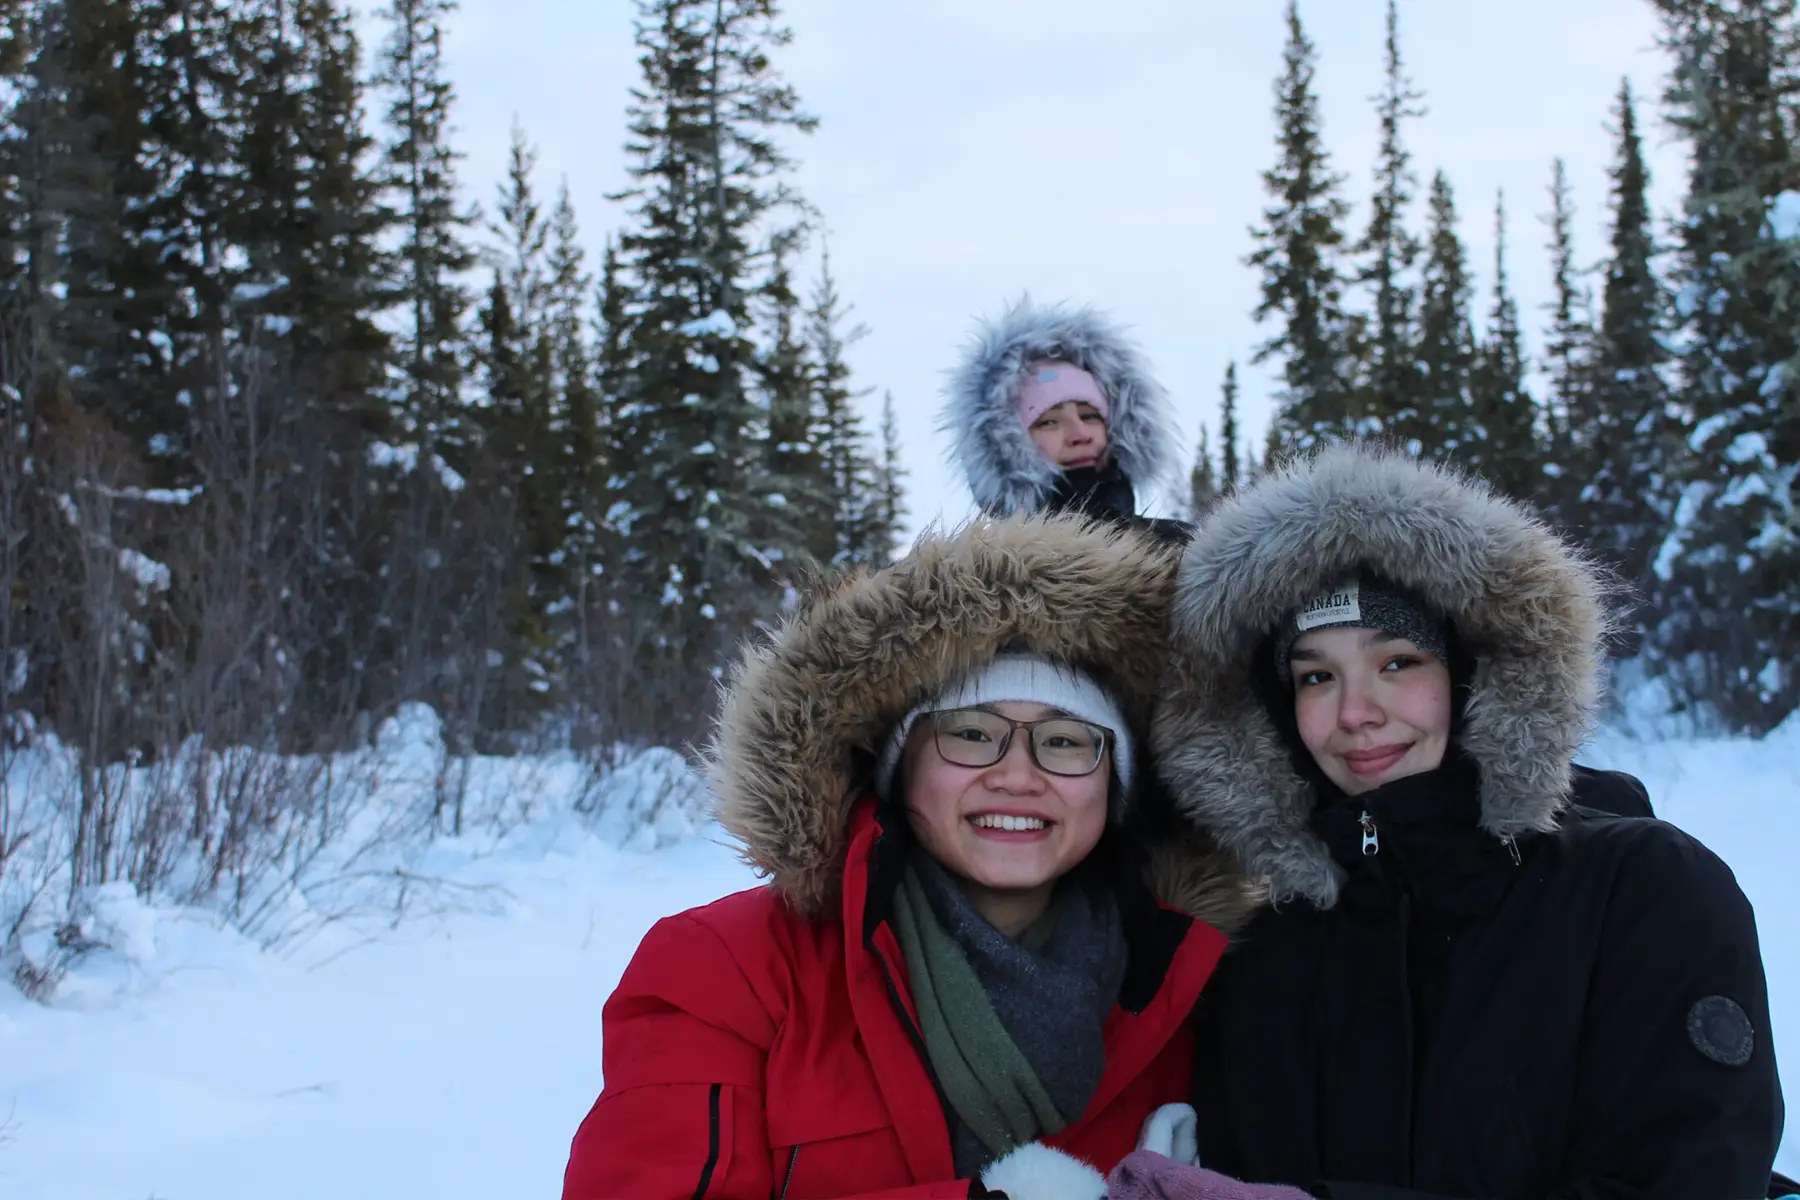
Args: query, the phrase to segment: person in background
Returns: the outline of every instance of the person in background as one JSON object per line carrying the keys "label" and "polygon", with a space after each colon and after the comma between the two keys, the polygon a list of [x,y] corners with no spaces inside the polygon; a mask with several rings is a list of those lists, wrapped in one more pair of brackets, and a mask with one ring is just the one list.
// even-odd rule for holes
{"label": "person in background", "polygon": [[1192,1008],[1226,942],[1255,899],[1240,874],[1201,840],[1152,856],[1135,831],[1145,723],[1155,690],[1174,553],[1153,540],[1065,516],[980,523],[955,535],[928,534],[895,566],[847,576],[811,595],[773,640],[750,647],[732,677],[707,765],[721,821],[769,883],[661,921],[645,937],[602,1013],[604,1089],[572,1141],[564,1200],[827,1198],[1101,1200],[1105,1172],[1132,1150],[1149,1115],[1192,1089]]}
{"label": "person in background", "polygon": [[1195,1166],[1140,1153],[1114,1172],[1111,1200],[1415,1200],[1434,1196],[1504,1200],[1644,1200],[1768,1196],[1784,1115],[1754,912],[1724,862],[1676,827],[1648,817],[1616,817],[1637,781],[1573,765],[1598,716],[1607,617],[1601,575],[1525,509],[1452,472],[1379,450],[1335,446],[1224,501],[1185,554],[1172,607],[1169,674],[1152,741],[1162,775],[1185,816],[1235,853],[1273,899],[1226,957],[1197,1010]]}
{"label": "person in background", "polygon": [[1153,377],[1141,353],[1113,320],[1091,307],[1037,306],[1026,297],[1009,307],[997,320],[981,322],[950,378],[939,426],[952,436],[954,456],[980,509],[992,515],[1054,511],[1074,511],[1135,526],[1166,540],[1184,542],[1193,530],[1181,521],[1139,517],[1137,488],[1154,486],[1168,474],[1173,448],[1180,444],[1165,391]]}

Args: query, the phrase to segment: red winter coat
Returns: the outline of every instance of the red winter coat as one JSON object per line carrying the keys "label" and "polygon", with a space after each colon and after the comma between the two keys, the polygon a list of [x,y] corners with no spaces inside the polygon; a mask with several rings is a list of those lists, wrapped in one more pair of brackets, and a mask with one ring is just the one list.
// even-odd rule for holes
{"label": "red winter coat", "polygon": [[[563,1200],[877,1200],[949,1200],[984,1194],[978,1183],[956,1179],[946,1112],[924,1059],[902,955],[885,921],[863,937],[872,879],[881,878],[882,830],[873,804],[864,803],[852,818],[839,919],[808,919],[769,886],[749,890],[662,921],[648,933],[603,1012],[605,1087],[576,1135],[565,1177]],[[1129,962],[1125,985],[1104,1030],[1107,1065],[1082,1119],[1048,1141],[1105,1171],[1133,1149],[1140,1126],[1155,1107],[1191,1097],[1192,1036],[1187,1018],[1226,941],[1215,928],[1149,900],[1126,909]]]}

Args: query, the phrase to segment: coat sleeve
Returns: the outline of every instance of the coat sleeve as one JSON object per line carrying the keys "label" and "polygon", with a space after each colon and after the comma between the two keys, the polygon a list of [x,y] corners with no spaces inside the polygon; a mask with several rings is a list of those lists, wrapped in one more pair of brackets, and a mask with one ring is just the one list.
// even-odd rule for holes
{"label": "coat sleeve", "polygon": [[[659,922],[645,937],[602,1013],[604,1089],[574,1136],[564,1181],[562,1200],[767,1200],[781,1192],[771,1161],[764,1088],[766,1054],[779,1025],[769,996],[761,996],[716,931],[685,914]],[[838,1198],[842,1200],[962,1200],[987,1193],[966,1179]]]}
{"label": "coat sleeve", "polygon": [[[1727,866],[1697,842],[1662,822],[1628,822],[1617,827],[1636,841],[1613,879],[1599,954],[1584,1015],[1573,1109],[1576,1116],[1563,1157],[1563,1171],[1546,1200],[1616,1200],[1629,1197],[1765,1197],[1783,1126],[1783,1105],[1771,1038],[1766,984],[1752,909]],[[1332,1200],[1437,1200],[1425,1192],[1338,1182],[1315,1189]]]}
{"label": "coat sleeve", "polygon": [[1587,1003],[1573,1110],[1578,1116],[1566,1155],[1571,1180],[1593,1179],[1607,1184],[1571,1194],[1763,1197],[1779,1145],[1784,1113],[1771,1030],[1766,981],[1752,907],[1726,864],[1696,841],[1662,822],[1624,822],[1616,830],[1637,842],[1621,863],[1609,898],[1602,945]]}

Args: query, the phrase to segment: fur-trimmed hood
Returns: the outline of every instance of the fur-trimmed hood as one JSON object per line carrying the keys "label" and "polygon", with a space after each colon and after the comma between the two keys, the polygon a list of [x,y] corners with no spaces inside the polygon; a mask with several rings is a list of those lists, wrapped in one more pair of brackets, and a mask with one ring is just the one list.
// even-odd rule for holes
{"label": "fur-trimmed hood", "polygon": [[[1149,538],[1069,515],[980,521],[954,533],[926,533],[904,559],[884,569],[849,573],[814,589],[774,637],[749,646],[732,673],[705,766],[722,826],[744,844],[743,856],[801,911],[813,916],[831,912],[840,897],[852,808],[869,792],[874,762],[888,732],[909,710],[1003,649],[1028,650],[1086,671],[1118,698],[1142,746],[1160,676],[1163,637],[1177,553]],[[1203,840],[1171,849],[1152,870],[1164,899],[1227,931],[1250,910],[1250,891],[1228,857]]]}
{"label": "fur-trimmed hood", "polygon": [[1137,348],[1113,319],[1091,307],[1036,306],[1026,297],[1013,304],[997,320],[981,322],[949,380],[939,427],[953,436],[953,459],[960,466],[976,503],[987,513],[1001,515],[1042,511],[1056,485],[1061,472],[1038,451],[1019,419],[1015,406],[1021,387],[1020,368],[1035,359],[1056,357],[1092,373],[1112,408],[1108,428],[1110,455],[1141,495],[1165,478],[1176,442],[1170,401]]}
{"label": "fur-trimmed hood", "polygon": [[1525,509],[1454,472],[1366,446],[1336,446],[1263,479],[1212,512],[1179,566],[1171,619],[1169,670],[1151,738],[1158,769],[1187,817],[1237,856],[1278,902],[1300,896],[1325,909],[1334,904],[1344,874],[1309,824],[1315,796],[1259,695],[1257,672],[1274,669],[1257,648],[1306,601],[1360,566],[1411,589],[1447,616],[1474,664],[1459,743],[1480,767],[1482,828],[1499,837],[1553,829],[1570,793],[1572,758],[1593,726],[1601,696],[1607,597],[1602,575]]}

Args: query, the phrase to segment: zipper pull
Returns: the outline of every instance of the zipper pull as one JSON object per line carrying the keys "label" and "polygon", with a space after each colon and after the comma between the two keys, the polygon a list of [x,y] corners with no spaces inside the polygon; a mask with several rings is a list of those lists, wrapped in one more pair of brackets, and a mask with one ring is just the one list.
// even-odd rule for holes
{"label": "zipper pull", "polygon": [[1379,855],[1380,848],[1378,831],[1372,816],[1365,808],[1358,817],[1362,832],[1361,852],[1365,857]]}
{"label": "zipper pull", "polygon": [[1503,835],[1501,839],[1505,845],[1515,866],[1522,866],[1522,857],[1513,835]]}

